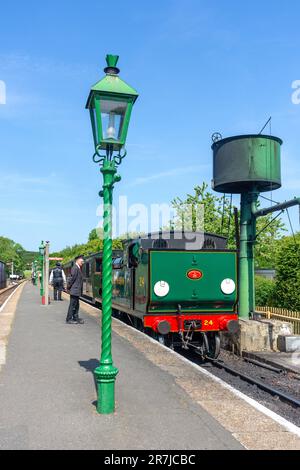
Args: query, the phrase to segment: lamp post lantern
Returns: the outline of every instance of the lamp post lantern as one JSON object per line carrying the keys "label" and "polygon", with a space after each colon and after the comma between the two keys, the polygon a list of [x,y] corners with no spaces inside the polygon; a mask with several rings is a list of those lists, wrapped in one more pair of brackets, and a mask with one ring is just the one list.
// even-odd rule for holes
{"label": "lamp post lantern", "polygon": [[100,365],[94,371],[97,383],[98,394],[97,411],[102,414],[109,414],[115,411],[115,382],[118,370],[113,363],[111,348],[112,283],[112,211],[113,189],[115,183],[122,179],[117,173],[117,168],[121,163],[126,154],[124,149],[132,108],[138,96],[137,92],[119,77],[119,70],[116,66],[119,56],[106,55],[107,66],[104,70],[106,76],[91,88],[86,106],[90,113],[95,149],[93,161],[100,165],[100,170],[103,176],[103,188],[99,194],[103,199],[104,203],[103,226],[104,237],[103,248],[102,277],[102,337]]}

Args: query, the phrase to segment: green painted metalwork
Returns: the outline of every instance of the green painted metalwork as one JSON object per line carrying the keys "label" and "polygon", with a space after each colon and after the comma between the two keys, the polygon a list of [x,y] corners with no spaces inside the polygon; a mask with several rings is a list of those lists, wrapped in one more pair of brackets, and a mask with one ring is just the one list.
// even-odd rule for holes
{"label": "green painted metalwork", "polygon": [[91,93],[88,99],[87,106],[88,108],[91,101],[96,93],[100,93],[110,98],[113,95],[120,96],[126,96],[131,99],[136,100],[138,96],[137,91],[130,86],[116,75],[107,74],[104,78],[91,87]]}
{"label": "green painted metalwork", "polygon": [[112,299],[112,210],[113,188],[114,183],[119,180],[116,174],[117,172],[115,162],[105,161],[101,170],[104,181],[102,194],[104,202],[104,214],[103,218],[104,236],[102,270],[103,274],[102,279],[102,350],[100,362],[100,366],[94,371],[98,387],[98,395],[97,412],[104,414],[113,413],[115,408],[114,383],[119,370],[113,364],[111,349],[111,331]]}
{"label": "green painted metalwork", "polygon": [[[108,55],[106,58],[108,67],[105,70],[107,75],[92,87],[87,101],[86,108],[90,110],[90,115],[92,126],[94,142],[96,150],[106,149],[108,144],[115,150],[120,150],[125,144],[133,105],[138,96],[138,92],[117,76],[118,70],[115,66],[118,60],[118,56]],[[119,135],[115,138],[107,138],[103,135],[102,122],[102,117],[103,105],[108,102],[115,103],[119,103],[124,110],[124,114],[122,114],[120,126],[121,126]]]}
{"label": "green painted metalwork", "polygon": [[[237,256],[236,252],[223,252],[213,251],[209,252],[161,251],[150,251],[150,310],[157,312],[174,312],[178,311],[178,303],[187,312],[208,312],[219,313],[225,311],[234,311],[237,300],[237,289],[230,295],[225,295],[221,289],[221,283],[226,279],[232,279],[237,287]],[[163,298],[157,296],[154,292],[154,287],[159,281],[167,282],[170,288],[169,293]],[[193,280],[188,277],[188,272],[194,269],[201,271],[202,277],[198,280]]]}
{"label": "green painted metalwork", "polygon": [[279,189],[281,185],[281,150],[282,140],[276,137],[258,134],[260,135],[245,135],[232,137],[215,142],[212,147],[214,160],[213,169],[213,189],[219,192],[233,194],[241,194],[240,239],[239,268],[239,317],[247,319],[253,314],[255,309],[254,261],[254,247],[256,240],[256,222],[257,202],[259,193]]}
{"label": "green painted metalwork", "polygon": [[45,251],[44,253],[45,247],[43,240],[39,248],[39,259],[41,276],[40,279],[40,296],[43,297],[44,295],[44,259]]}
{"label": "green painted metalwork", "polygon": [[149,258],[148,253],[144,252],[141,257],[141,259],[136,269],[135,276],[135,310],[144,314],[147,312],[148,296],[148,268]]}
{"label": "green painted metalwork", "polygon": [[300,198],[296,198],[293,200],[267,208],[257,210],[257,201],[260,194],[256,191],[249,193],[243,193],[241,196],[241,222],[240,245],[239,278],[240,292],[239,296],[240,300],[239,305],[239,313],[241,318],[248,319],[255,311],[256,302],[255,301],[255,287],[254,250],[254,246],[256,242],[257,233],[256,230],[256,221],[258,217],[262,217],[268,214],[280,211],[286,208],[298,205],[300,205]]}
{"label": "green painted metalwork", "polygon": [[257,210],[256,212],[255,208],[253,214],[256,217],[261,217],[273,213],[277,211],[281,211],[289,208],[298,205],[300,206],[300,198],[294,198],[293,200],[287,201],[283,203],[274,205],[274,206],[267,208]]}
{"label": "green painted metalwork", "polygon": [[254,266],[254,245],[256,241],[256,220],[252,213],[252,208],[256,206],[259,194],[256,191],[251,193],[243,193],[241,196],[240,235],[239,275],[239,312],[240,318],[249,319],[250,314],[254,312],[255,304]]}
{"label": "green painted metalwork", "polygon": [[108,54],[106,57],[106,59],[108,67],[112,67],[112,68],[116,67],[119,57],[120,56]]}
{"label": "green painted metalwork", "polygon": [[[137,92],[118,77],[119,70],[116,66],[119,56],[106,55],[107,67],[105,68],[106,76],[92,87],[85,107],[90,110],[95,149],[94,162],[100,164],[103,177],[103,190],[99,193],[104,201],[104,214],[103,219],[104,237],[102,267],[102,340],[100,366],[94,370],[98,391],[97,412],[104,414],[113,413],[115,408],[115,382],[118,370],[113,364],[111,348],[112,281],[112,205],[114,184],[122,179],[117,173],[117,169],[126,155],[126,152],[121,155],[121,149],[125,144],[132,107],[138,96]],[[102,127],[102,115],[104,111],[113,121],[114,106],[119,107],[123,110],[119,114],[119,129],[116,138],[104,138]],[[100,149],[106,150],[106,155],[100,155]],[[115,150],[118,154],[114,155]]]}
{"label": "green painted metalwork", "polygon": [[113,279],[115,287],[113,297],[113,301],[118,304],[128,307],[130,307],[131,303],[131,298],[132,294],[131,289],[131,279],[132,273],[129,268],[124,266],[123,268],[118,270],[118,279],[116,279],[116,273],[114,273]]}
{"label": "green painted metalwork", "polygon": [[38,278],[37,280],[38,276],[38,268],[37,270],[38,261],[36,260],[34,260],[33,264],[34,280],[34,285],[37,286]]}
{"label": "green painted metalwork", "polygon": [[278,137],[259,135],[245,135],[224,139],[213,144],[212,148],[214,161],[213,170],[213,187],[215,191],[232,194],[239,194],[253,191],[254,186],[259,193],[274,190],[281,188],[281,157],[280,155],[282,142]]}

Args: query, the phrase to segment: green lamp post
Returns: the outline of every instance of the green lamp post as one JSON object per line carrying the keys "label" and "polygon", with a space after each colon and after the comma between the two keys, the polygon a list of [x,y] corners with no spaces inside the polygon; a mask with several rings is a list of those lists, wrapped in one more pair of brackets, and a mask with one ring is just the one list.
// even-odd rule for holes
{"label": "green lamp post", "polygon": [[33,283],[35,287],[37,284],[37,262],[38,261],[34,260],[32,265],[33,275]]}
{"label": "green lamp post", "polygon": [[[103,190],[98,194],[104,199],[104,207],[103,222],[104,234],[102,272],[102,337],[100,365],[94,371],[97,383],[98,392],[97,411],[102,414],[109,414],[115,411],[115,382],[118,370],[113,363],[111,348],[112,283],[112,211],[113,189],[115,183],[120,181],[121,177],[117,173],[117,168],[127,154],[123,148],[125,144],[132,108],[138,96],[135,90],[118,77],[119,70],[116,66],[119,56],[106,55],[107,66],[104,70],[106,76],[92,87],[85,107],[90,111],[95,150],[93,161],[100,165],[100,170],[103,176]],[[101,151],[104,151],[102,156]]]}
{"label": "green lamp post", "polygon": [[44,295],[44,259],[45,249],[44,242],[42,241],[40,246],[39,247],[39,260],[41,273],[40,286],[40,294],[43,299]]}

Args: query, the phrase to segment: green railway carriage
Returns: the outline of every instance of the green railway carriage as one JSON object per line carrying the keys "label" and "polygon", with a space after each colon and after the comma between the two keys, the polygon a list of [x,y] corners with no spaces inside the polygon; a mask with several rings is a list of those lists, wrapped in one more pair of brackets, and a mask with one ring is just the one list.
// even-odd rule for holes
{"label": "green railway carriage", "polygon": [[[238,326],[237,301],[237,252],[226,249],[227,238],[213,234],[198,232],[158,232],[132,240],[123,241],[123,250],[113,251],[113,265],[112,284],[113,308],[115,316],[124,318],[136,327],[149,333],[164,343],[173,347],[195,348],[204,356],[217,357],[220,346],[219,331],[236,331]],[[83,267],[83,297],[101,305],[102,299],[102,252],[85,256],[85,263]],[[67,276],[71,268],[72,262],[65,266]]]}
{"label": "green railway carriage", "polygon": [[[83,276],[83,284],[82,297],[86,298],[93,301],[101,299],[102,293],[102,251],[97,253],[92,253],[84,257]],[[71,269],[74,264],[74,259],[65,264],[64,265],[64,270],[67,277],[71,275]],[[113,250],[113,259],[117,258],[118,256],[122,256],[123,250]]]}

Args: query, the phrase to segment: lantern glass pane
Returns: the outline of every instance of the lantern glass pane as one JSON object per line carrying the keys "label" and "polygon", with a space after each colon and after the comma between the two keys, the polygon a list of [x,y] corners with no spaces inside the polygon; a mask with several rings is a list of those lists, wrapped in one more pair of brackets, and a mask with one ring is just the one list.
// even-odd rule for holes
{"label": "lantern glass pane", "polygon": [[91,115],[93,131],[95,140],[95,143],[98,144],[99,140],[98,130],[97,119],[96,110],[94,107],[91,111],[92,115]]}
{"label": "lantern glass pane", "polygon": [[101,100],[100,105],[102,125],[103,140],[118,141],[121,139],[123,125],[126,112],[127,108],[127,102],[116,101],[110,100]]}

